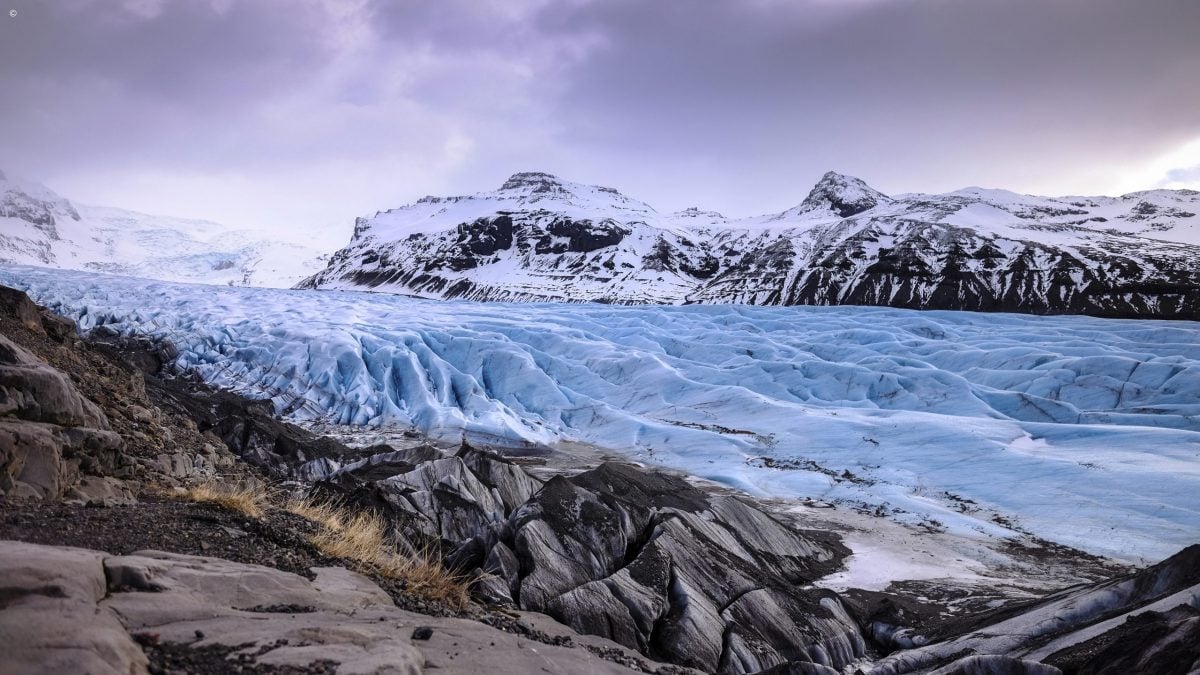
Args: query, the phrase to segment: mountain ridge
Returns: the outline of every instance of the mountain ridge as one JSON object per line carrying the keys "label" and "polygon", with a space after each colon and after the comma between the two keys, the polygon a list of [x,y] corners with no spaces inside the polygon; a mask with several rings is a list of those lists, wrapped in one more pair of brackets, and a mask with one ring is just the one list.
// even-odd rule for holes
{"label": "mountain ridge", "polygon": [[332,255],[327,268],[304,280],[297,288],[366,289],[445,299],[681,304],[829,305],[850,304],[918,308],[1193,319],[1200,317],[1200,221],[1200,193],[1187,190],[1150,190],[1114,197],[1041,197],[973,187],[940,195],[918,193],[888,196],[857,178],[831,171],[823,175],[799,204],[780,213],[734,219],[695,207],[667,215],[614,189],[575,183],[541,172],[517,172],[494,191],[447,198],[430,197],[358,220],[350,244]]}

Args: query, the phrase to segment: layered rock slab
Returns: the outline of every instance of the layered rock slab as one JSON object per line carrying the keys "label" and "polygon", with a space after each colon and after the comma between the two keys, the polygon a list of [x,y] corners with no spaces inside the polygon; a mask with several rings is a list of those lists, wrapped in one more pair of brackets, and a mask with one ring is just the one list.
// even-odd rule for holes
{"label": "layered rock slab", "polygon": [[123,444],[122,438],[111,431],[106,417],[99,407],[81,395],[67,375],[49,365],[5,336],[0,334],[0,494],[55,499],[63,497],[79,479],[81,463],[113,464]]}
{"label": "layered rock slab", "polygon": [[[4,541],[0,543],[0,579],[4,579],[0,631],[9,652],[0,667],[2,673],[88,672],[134,674],[147,672],[147,660],[131,634],[141,640],[197,647],[217,645],[236,648],[229,657],[245,656],[255,664],[302,667],[319,661],[335,663],[338,673],[484,672],[626,673],[635,672],[583,649],[540,643],[470,620],[432,617],[397,609],[387,594],[367,578],[342,568],[317,568],[314,581],[272,568],[211,558],[148,551],[113,557],[101,552]],[[427,641],[411,638],[419,626],[433,632]],[[616,650],[616,645],[583,638],[580,643]]]}
{"label": "layered rock slab", "polygon": [[46,673],[86,672],[95,675],[130,675],[146,672],[147,659],[112,610],[100,604],[106,594],[107,584],[103,562],[106,554],[89,550],[3,541],[0,545],[0,644],[4,645],[5,656],[0,661],[0,673],[7,675]]}

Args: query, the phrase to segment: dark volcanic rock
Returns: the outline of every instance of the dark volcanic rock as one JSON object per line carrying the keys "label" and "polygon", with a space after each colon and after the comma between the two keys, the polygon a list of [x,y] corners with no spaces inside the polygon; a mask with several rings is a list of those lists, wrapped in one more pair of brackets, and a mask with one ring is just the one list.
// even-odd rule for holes
{"label": "dark volcanic rock", "polygon": [[840,667],[863,655],[866,644],[833,592],[795,590],[833,563],[838,554],[780,524],[765,513],[733,497],[713,497],[674,476],[610,462],[570,479],[556,477],[508,519],[509,536],[500,538],[514,551],[520,566],[514,585],[519,606],[544,611],[582,632],[596,633],[659,658],[709,671],[754,672],[784,661],[807,661]]}
{"label": "dark volcanic rock", "polygon": [[[834,592],[798,589],[835,566],[846,550],[809,539],[739,498],[707,494],[677,476],[611,462],[570,478],[557,476],[543,484],[506,459],[464,446],[458,453],[422,462],[381,482],[358,487],[359,499],[384,504],[419,534],[434,534],[455,548],[448,560],[453,567],[483,573],[475,593],[490,600],[549,614],[580,632],[605,637],[655,658],[710,671],[750,673],[784,662],[810,662],[840,668],[865,654],[868,645]],[[349,466],[330,477],[342,490],[353,489],[355,468]]]}
{"label": "dark volcanic rock", "polygon": [[316,435],[278,419],[270,402],[249,400],[231,393],[215,390],[190,381],[150,378],[146,381],[148,392],[160,407],[181,413],[193,420],[200,432],[212,432],[231,450],[245,461],[278,477],[296,477],[300,468],[307,462],[326,457],[343,457],[356,454],[337,441]]}
{"label": "dark volcanic rock", "polygon": [[841,671],[817,664],[809,662],[790,662],[792,663],[780,664],[760,672],[758,675],[841,675]]}
{"label": "dark volcanic rock", "polygon": [[1097,637],[1055,653],[1046,659],[1046,663],[1058,667],[1062,672],[1083,675],[1122,675],[1128,673],[1154,673],[1160,675],[1186,675],[1200,670],[1200,609],[1187,605],[1181,605],[1164,612],[1148,611],[1128,618],[1123,624]]}
{"label": "dark volcanic rock", "polygon": [[573,221],[569,218],[552,221],[547,227],[547,232],[553,237],[567,239],[566,245],[556,244],[550,237],[539,241],[536,251],[540,253],[587,253],[619,244],[626,235],[630,234],[630,230],[622,227],[611,221],[596,222],[586,221]]}
{"label": "dark volcanic rock", "polygon": [[[900,675],[956,665],[961,667],[946,669],[945,673],[1052,673],[1056,670],[1003,670],[1015,665],[1003,658],[1016,655],[1036,661],[1039,651],[1049,657],[1048,661],[1065,665],[1063,672],[1097,672],[1108,663],[1098,654],[1119,655],[1121,664],[1167,663],[1159,668],[1104,671],[1115,672],[1191,673],[1195,659],[1192,647],[1179,648],[1172,637],[1196,630],[1194,609],[1200,602],[1200,545],[1194,545],[1161,562],[1133,574],[1090,585],[1073,587],[1054,593],[1040,601],[999,611],[985,618],[973,617],[939,628],[939,633],[951,636],[915,649],[894,653],[878,663],[871,675]],[[964,653],[984,657],[966,664],[958,663]],[[1045,652],[1056,645],[1055,654]],[[1175,611],[1182,604],[1186,609]]]}
{"label": "dark volcanic rock", "polygon": [[932,671],[929,675],[1062,675],[1061,671],[1054,667],[1030,661],[1018,659],[1006,656],[986,655],[971,655],[958,660],[944,667]]}

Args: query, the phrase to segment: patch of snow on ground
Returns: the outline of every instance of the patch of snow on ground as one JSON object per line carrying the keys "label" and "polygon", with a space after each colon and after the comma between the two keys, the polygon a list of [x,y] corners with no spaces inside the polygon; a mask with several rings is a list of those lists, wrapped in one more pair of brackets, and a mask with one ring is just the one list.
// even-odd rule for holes
{"label": "patch of snow on ground", "polygon": [[920,548],[911,547],[909,543],[881,539],[876,533],[848,535],[842,542],[854,552],[844,562],[845,570],[827,576],[820,580],[821,586],[837,589],[856,588],[878,591],[886,589],[894,580],[931,580],[950,579],[975,581],[983,579],[964,564],[966,559],[955,557],[956,552],[928,545],[929,537],[922,537]]}

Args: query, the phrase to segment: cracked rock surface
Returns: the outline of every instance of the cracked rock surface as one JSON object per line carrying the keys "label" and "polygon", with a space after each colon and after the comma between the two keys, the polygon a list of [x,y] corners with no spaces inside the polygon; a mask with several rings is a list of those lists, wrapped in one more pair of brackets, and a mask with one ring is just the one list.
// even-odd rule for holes
{"label": "cracked rock surface", "polygon": [[[111,556],[97,551],[5,541],[0,542],[0,578],[4,578],[0,632],[7,649],[0,673],[90,672],[131,674],[147,672],[148,662],[137,642],[182,645],[195,649],[227,646],[231,665],[307,667],[316,662],[332,664],[339,673],[485,672],[622,673],[635,672],[594,655],[592,651],[534,642],[471,620],[425,616],[397,608],[387,594],[367,578],[343,568],[317,568],[313,580],[271,568],[204,557],[145,551],[126,556]],[[418,626],[433,630],[430,639],[414,641],[411,637]]]}

